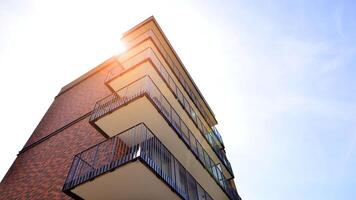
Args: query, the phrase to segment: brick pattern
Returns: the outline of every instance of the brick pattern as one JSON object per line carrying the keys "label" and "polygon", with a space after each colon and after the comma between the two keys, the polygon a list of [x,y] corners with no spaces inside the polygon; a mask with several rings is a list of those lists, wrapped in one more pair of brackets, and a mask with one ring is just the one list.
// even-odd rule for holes
{"label": "brick pattern", "polygon": [[[105,139],[98,131],[89,124],[89,116],[58,133],[18,155],[18,156],[3,179],[0,185],[0,200],[5,199],[72,199],[61,191],[66,177],[73,159],[74,155],[93,145]],[[32,144],[80,117],[91,111],[98,100],[111,93],[104,83],[108,71],[113,67],[121,67],[113,61],[110,65],[103,67],[99,70],[61,94],[57,96],[26,144],[25,147]]]}
{"label": "brick pattern", "polygon": [[110,94],[110,90],[105,87],[104,82],[107,74],[107,70],[102,70],[97,73],[90,78],[86,80],[69,90],[57,97],[52,104],[37,127],[28,141],[25,146],[29,145],[50,133],[58,129],[83,115],[88,112],[92,110],[97,100],[105,96]]}
{"label": "brick pattern", "polygon": [[70,167],[72,163],[74,155],[93,145],[105,139],[101,134],[88,123],[88,118],[87,118],[31,149],[19,155],[9,170],[1,183],[0,190],[0,199],[71,199],[61,191]]}

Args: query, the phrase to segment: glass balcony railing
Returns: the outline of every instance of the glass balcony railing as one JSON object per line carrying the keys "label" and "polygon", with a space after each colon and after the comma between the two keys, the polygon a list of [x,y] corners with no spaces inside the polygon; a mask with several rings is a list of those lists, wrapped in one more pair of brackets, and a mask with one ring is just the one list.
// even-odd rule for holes
{"label": "glass balcony railing", "polygon": [[[151,62],[155,62],[154,63],[153,67],[162,78],[168,87],[172,92],[188,115],[192,120],[201,133],[216,153],[219,158],[231,174],[234,175],[230,164],[226,156],[221,156],[219,153],[224,147],[223,141],[221,136],[216,127],[210,128],[212,129],[206,127],[200,118],[195,112],[193,108],[190,106],[189,102],[185,97],[182,92],[173,80],[167,71],[163,66],[158,59],[155,59]],[[114,68],[107,74],[107,82],[111,81],[111,80],[125,72],[118,68]],[[152,56],[153,59],[158,56]],[[150,53],[154,54],[153,51]]]}
{"label": "glass balcony railing", "polygon": [[[212,200],[212,198],[201,186],[195,179],[155,136],[143,123],[137,125],[102,142],[80,153],[75,156],[63,188],[65,192],[89,180],[95,181],[95,178],[107,172],[109,172],[127,163],[136,159],[139,159],[149,167],[171,188],[180,196],[185,200]],[[120,182],[125,180],[116,180]]]}
{"label": "glass balcony railing", "polygon": [[132,100],[142,96],[148,97],[162,115],[172,127],[177,134],[196,157],[213,178],[214,178],[218,185],[222,187],[226,192],[230,190],[229,183],[223,174],[219,165],[213,162],[213,161],[195,137],[191,131],[173,108],[148,75],[147,75],[139,79],[120,89],[111,95],[108,96],[97,102],[92,113],[90,120],[92,122],[99,118],[104,116],[109,113],[128,103]]}

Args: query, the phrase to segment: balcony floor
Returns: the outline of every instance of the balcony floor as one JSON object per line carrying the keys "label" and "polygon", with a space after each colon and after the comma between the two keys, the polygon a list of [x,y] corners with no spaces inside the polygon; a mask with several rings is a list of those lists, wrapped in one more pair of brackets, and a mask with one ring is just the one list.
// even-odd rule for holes
{"label": "balcony floor", "polygon": [[137,160],[136,161],[128,163],[118,168],[112,172],[106,173],[98,177],[91,181],[88,181],[72,189],[71,192],[79,196],[84,199],[93,200],[99,199],[114,200],[120,199],[127,200],[138,200],[142,199],[149,200],[165,199],[174,200],[182,199],[174,192],[144,164],[141,161]]}

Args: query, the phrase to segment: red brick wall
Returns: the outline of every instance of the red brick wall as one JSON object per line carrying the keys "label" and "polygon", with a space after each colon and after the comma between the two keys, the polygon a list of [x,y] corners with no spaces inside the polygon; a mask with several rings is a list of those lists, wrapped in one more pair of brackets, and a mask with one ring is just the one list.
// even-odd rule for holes
{"label": "red brick wall", "polygon": [[88,112],[92,110],[97,100],[111,93],[110,91],[104,84],[105,79],[107,75],[107,68],[106,68],[96,73],[92,76],[79,84],[56,97],[54,101],[37,127],[27,142],[25,146],[29,145],[41,138],[62,127],[74,120],[78,118]]}
{"label": "red brick wall", "polygon": [[[73,159],[74,155],[93,145],[105,139],[100,133],[89,124],[89,116],[80,121],[36,144],[36,142],[92,110],[96,101],[111,93],[104,83],[109,67],[98,66],[103,68],[67,90],[56,98],[26,144],[25,147],[35,143],[34,145],[18,155],[16,159],[0,184],[0,199],[71,199],[61,191],[66,177]],[[113,62],[111,65],[117,64]]]}

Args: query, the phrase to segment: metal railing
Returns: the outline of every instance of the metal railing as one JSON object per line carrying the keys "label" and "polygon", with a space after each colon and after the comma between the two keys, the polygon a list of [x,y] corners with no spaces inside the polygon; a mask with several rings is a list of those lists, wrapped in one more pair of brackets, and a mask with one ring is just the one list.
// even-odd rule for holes
{"label": "metal railing", "polygon": [[140,78],[110,95],[97,102],[92,113],[90,120],[93,121],[119,108],[119,107],[128,103],[134,99],[144,95],[148,97],[172,127],[177,134],[196,157],[220,186],[227,192],[229,187],[229,183],[221,170],[220,164],[215,164],[208,154],[203,148],[191,131],[173,108],[148,75],[145,76]]}
{"label": "metal railing", "polygon": [[[208,122],[210,122],[209,124],[213,124],[211,122],[209,119],[208,115],[201,104],[198,99],[192,91],[186,81],[183,77],[183,75],[178,68],[165,48],[162,48],[160,52],[163,56],[171,69],[176,77],[183,87],[186,92],[189,96],[200,112],[205,118]],[[158,38],[154,31],[150,30],[145,33],[145,34],[149,34],[148,35],[153,41],[161,46],[164,46]],[[132,43],[132,40],[136,39],[134,38],[129,42],[133,45],[135,45],[136,44]]]}
{"label": "metal railing", "polygon": [[215,126],[211,128],[213,129],[212,130],[214,134],[221,143],[223,144],[223,140],[221,135]]}
{"label": "metal railing", "polygon": [[139,159],[153,170],[162,180],[185,200],[212,200],[211,197],[182,165],[167,149],[143,123],[141,123],[133,127],[82,152],[75,156],[63,189],[64,191],[69,190],[89,180],[93,180],[100,175],[113,170],[135,159]]}
{"label": "metal railing", "polygon": [[[222,161],[222,162],[231,174],[233,175],[232,167],[226,156],[221,156],[219,152],[224,148],[224,144],[221,136],[216,127],[212,127],[211,129],[206,127],[198,115],[194,111],[194,109],[190,106],[189,102],[182,93],[181,91],[167,71],[166,69],[158,59],[154,59],[158,56],[151,56],[154,68],[162,78],[168,87],[172,92],[188,115],[192,120],[201,133],[206,139],[217,155]],[[125,72],[114,68],[108,72],[106,83],[110,81]],[[155,52],[148,52],[153,55]]]}

